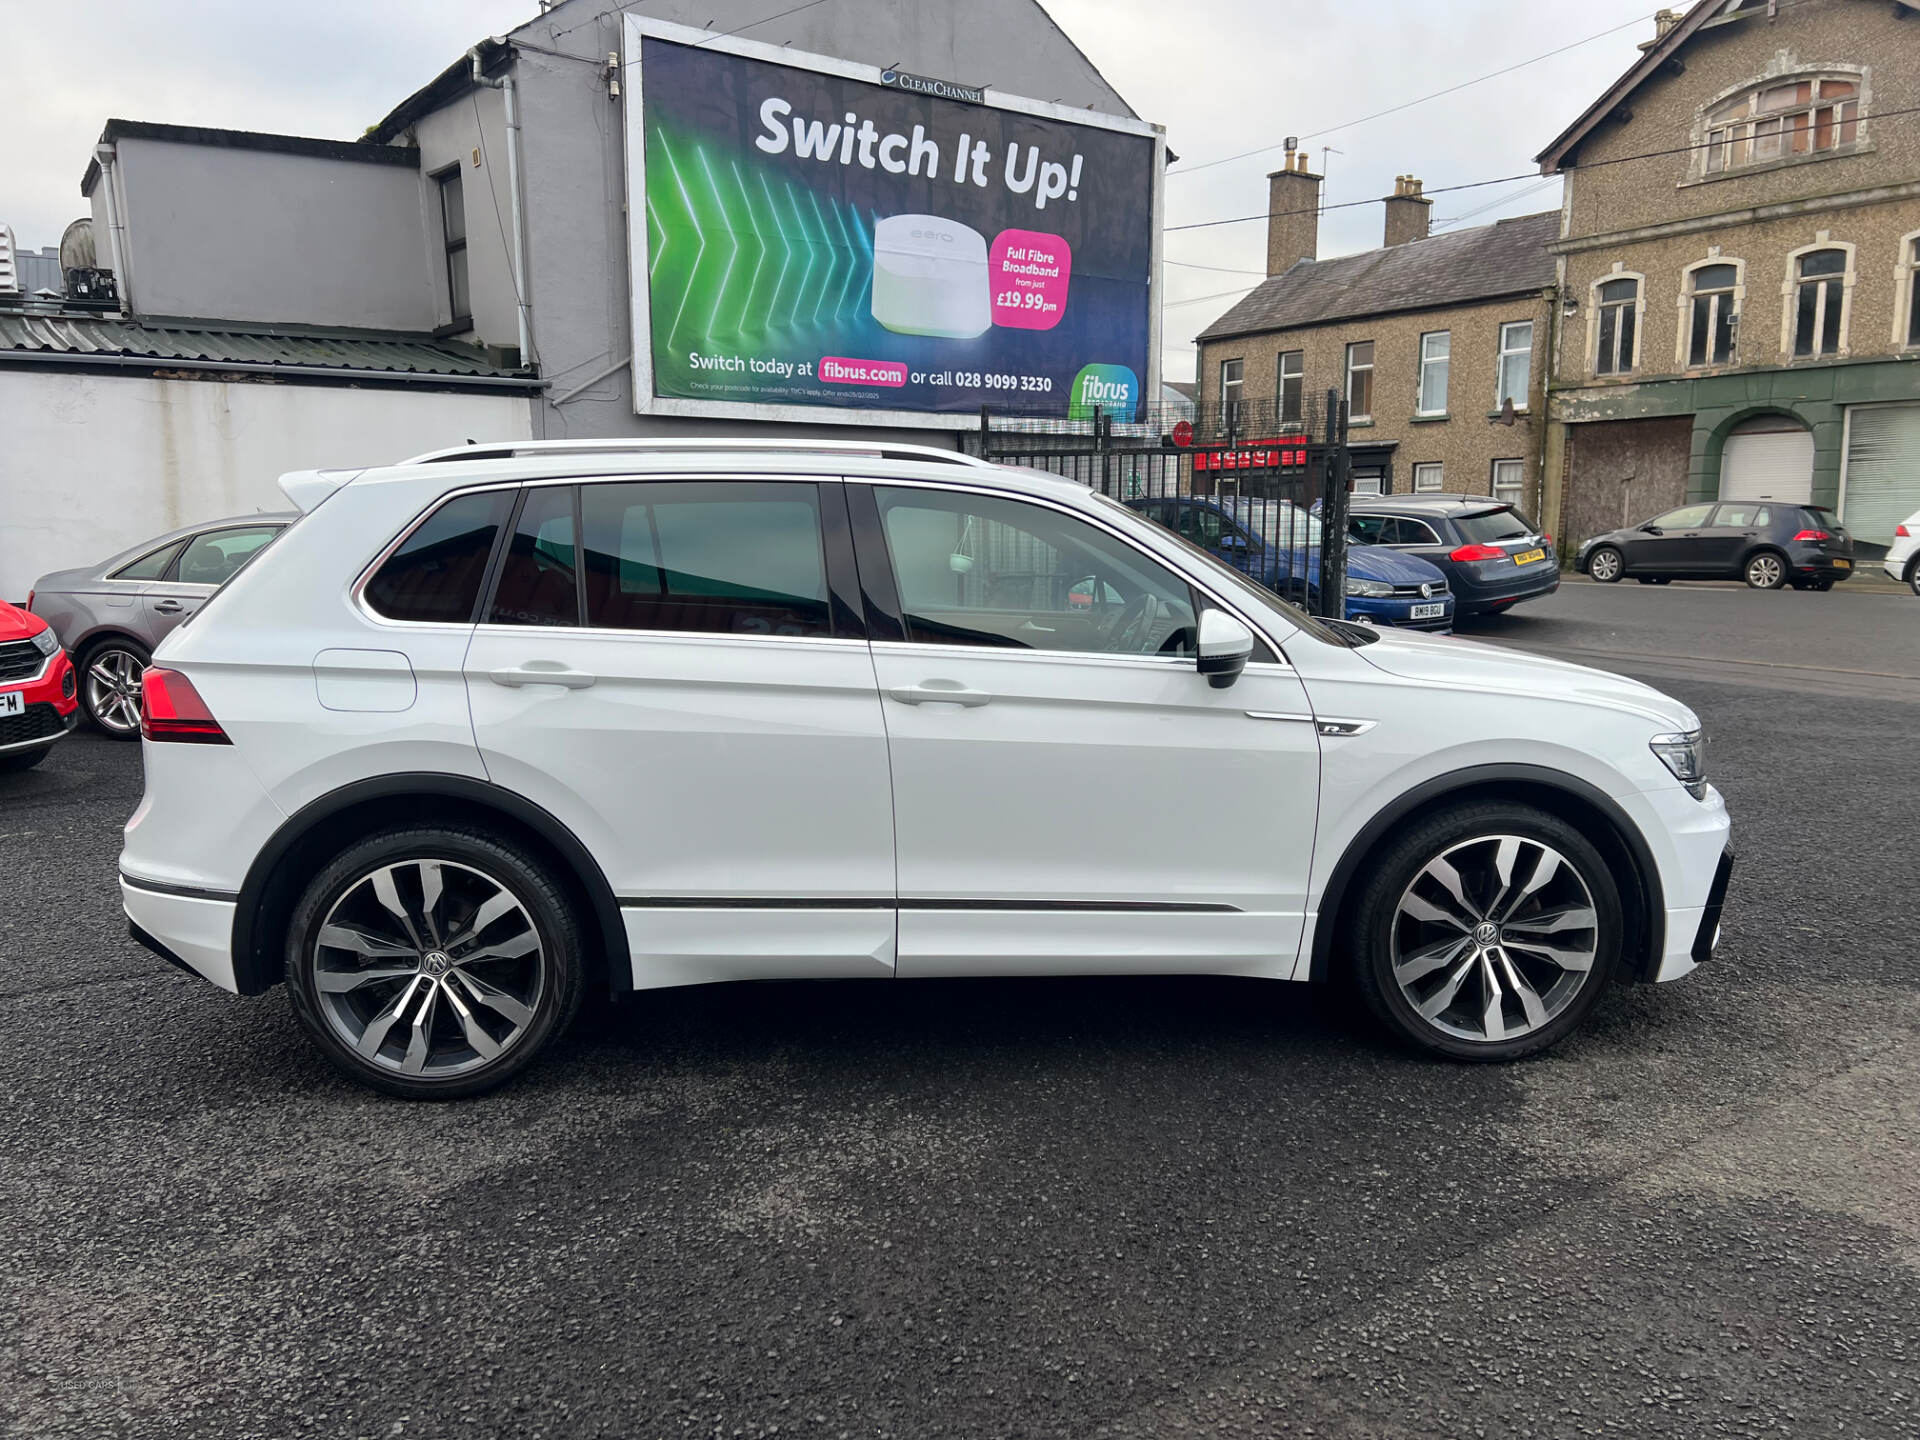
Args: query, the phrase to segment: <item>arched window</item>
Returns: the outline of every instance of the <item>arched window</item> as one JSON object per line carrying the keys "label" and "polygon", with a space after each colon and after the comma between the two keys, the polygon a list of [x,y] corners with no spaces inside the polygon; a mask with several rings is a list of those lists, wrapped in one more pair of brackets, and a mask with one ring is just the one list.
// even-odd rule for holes
{"label": "arched window", "polygon": [[1705,118],[1705,173],[1711,175],[1792,157],[1842,149],[1857,142],[1861,115],[1861,79],[1857,76],[1823,76],[1770,82],[1714,105]]}
{"label": "arched window", "polygon": [[1699,265],[1689,271],[1683,302],[1685,308],[1686,364],[1694,366],[1731,363],[1734,354],[1741,287],[1739,267],[1736,263],[1723,261]]}
{"label": "arched window", "polygon": [[1641,282],[1638,276],[1621,276],[1600,281],[1595,288],[1597,314],[1596,335],[1595,373],[1603,375],[1628,373],[1637,366]]}
{"label": "arched window", "polygon": [[1846,332],[1845,322],[1851,265],[1848,250],[1838,247],[1812,249],[1799,254],[1794,263],[1792,285],[1793,342],[1791,352],[1796,359],[1836,355],[1845,348]]}

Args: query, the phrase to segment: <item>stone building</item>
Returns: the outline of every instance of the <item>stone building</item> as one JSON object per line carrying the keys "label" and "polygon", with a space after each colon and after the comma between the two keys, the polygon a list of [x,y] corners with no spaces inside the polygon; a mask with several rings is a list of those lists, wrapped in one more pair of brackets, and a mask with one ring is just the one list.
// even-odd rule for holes
{"label": "stone building", "polygon": [[1559,235],[1552,242],[1559,289],[1548,425],[1546,524],[1567,543],[1692,500],[1772,497],[1835,507],[1860,542],[1884,547],[1896,523],[1920,503],[1920,178],[1920,6],[1905,0],[1702,0],[1683,16],[1665,11],[1639,59],[1539,156],[1543,172],[1566,175]]}
{"label": "stone building", "polygon": [[1542,405],[1554,266],[1546,246],[1558,234],[1559,217],[1551,212],[1440,235],[1429,235],[1430,206],[1418,180],[1403,176],[1384,202],[1383,246],[1377,250],[1325,260],[1316,259],[1320,177],[1305,170],[1305,156],[1292,154],[1270,178],[1268,279],[1198,336],[1201,438],[1230,429],[1240,438],[1259,439],[1322,412],[1324,391],[1336,389],[1349,401],[1356,492],[1447,491],[1498,495],[1531,512],[1538,508],[1544,426]]}

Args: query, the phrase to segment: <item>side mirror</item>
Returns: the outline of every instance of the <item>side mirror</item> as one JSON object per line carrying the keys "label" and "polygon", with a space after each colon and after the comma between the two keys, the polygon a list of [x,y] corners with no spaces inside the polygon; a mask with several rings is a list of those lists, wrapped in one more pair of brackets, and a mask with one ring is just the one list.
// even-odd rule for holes
{"label": "side mirror", "polygon": [[1249,547],[1246,538],[1236,534],[1223,532],[1217,543],[1218,548],[1223,552],[1236,553],[1245,553]]}
{"label": "side mirror", "polygon": [[1663,533],[1661,527],[1649,522],[1640,527],[1642,532],[1654,536],[1658,536]]}
{"label": "side mirror", "polygon": [[1200,614],[1198,626],[1198,673],[1206,676],[1212,688],[1223,689],[1232,686],[1246,666],[1252,654],[1254,639],[1252,631],[1236,617],[1217,609],[1207,609]]}

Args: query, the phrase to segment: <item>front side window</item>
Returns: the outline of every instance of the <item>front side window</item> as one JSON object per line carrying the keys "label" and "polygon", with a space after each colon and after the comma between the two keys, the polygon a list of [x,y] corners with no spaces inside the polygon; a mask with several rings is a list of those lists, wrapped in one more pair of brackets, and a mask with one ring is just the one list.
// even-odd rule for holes
{"label": "front side window", "polygon": [[273,525],[219,530],[205,533],[193,538],[181,554],[175,572],[177,580],[184,584],[219,586],[234,575],[247,560],[273,540],[279,534],[281,526]]}
{"label": "front side window", "polygon": [[1284,424],[1299,424],[1304,416],[1304,351],[1295,350],[1281,353],[1278,357],[1277,372],[1278,393],[1277,398],[1280,420]]}
{"label": "front side window", "polygon": [[1502,459],[1492,462],[1492,491],[1494,498],[1507,505],[1517,507],[1521,502],[1524,483],[1524,462],[1519,459]]}
{"label": "front side window", "polygon": [[818,486],[810,482],[639,482],[583,485],[580,493],[586,624],[601,628],[755,636],[818,637],[832,634]]}
{"label": "front side window", "polygon": [[1346,348],[1346,390],[1350,420],[1365,420],[1371,417],[1373,389],[1374,341],[1350,343]]}
{"label": "front side window", "polygon": [[1440,415],[1446,413],[1449,377],[1450,331],[1424,333],[1420,339],[1420,368],[1417,397],[1417,413],[1424,415]]}
{"label": "front side window", "polygon": [[1640,284],[1639,279],[1623,278],[1602,283],[1598,288],[1597,345],[1595,372],[1602,375],[1627,373],[1635,368]]}
{"label": "front side window", "polygon": [[1842,346],[1846,293],[1847,252],[1836,248],[1810,252],[1797,258],[1795,278],[1793,355],[1797,358],[1837,355]]}
{"label": "front side window", "polygon": [[1733,360],[1737,324],[1736,293],[1738,270],[1734,264],[1721,263],[1702,266],[1690,272],[1688,291],[1689,322],[1687,355],[1689,365],[1725,364]]}
{"label": "front side window", "polygon": [[1722,103],[1707,116],[1705,173],[1716,174],[1796,156],[1817,154],[1853,145],[1858,137],[1860,88],[1857,78],[1821,77],[1771,83]]}
{"label": "front side window", "polygon": [[468,273],[467,236],[461,169],[456,166],[435,176],[441,215],[451,317],[455,323],[471,319],[471,303]]}
{"label": "front side window", "polygon": [[1517,411],[1527,409],[1534,327],[1531,321],[1502,323],[1499,334],[1496,408],[1501,408],[1510,400]]}
{"label": "front side window", "polygon": [[875,492],[910,642],[1096,654],[1194,655],[1195,597],[1186,582],[1153,559],[1091,524],[1042,506],[992,496],[925,489],[876,487]]}
{"label": "front side window", "polygon": [[513,492],[503,490],[462,495],[448,500],[419,525],[381,566],[363,588],[364,599],[375,612],[392,620],[456,624],[471,623],[498,529],[504,523],[514,497]]}
{"label": "front side window", "polygon": [[1222,361],[1220,371],[1221,407],[1221,422],[1225,431],[1237,431],[1240,424],[1244,364],[1240,358]]}
{"label": "front side window", "polygon": [[1413,465],[1413,482],[1415,491],[1438,492],[1444,488],[1443,467],[1442,462],[1424,462]]}

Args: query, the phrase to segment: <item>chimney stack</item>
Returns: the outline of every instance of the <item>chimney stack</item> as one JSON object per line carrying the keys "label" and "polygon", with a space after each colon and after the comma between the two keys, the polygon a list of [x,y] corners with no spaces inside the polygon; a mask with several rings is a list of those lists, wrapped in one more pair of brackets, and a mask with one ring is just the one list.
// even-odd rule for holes
{"label": "chimney stack", "polygon": [[1301,259],[1317,259],[1319,188],[1323,177],[1308,171],[1306,152],[1296,150],[1295,141],[1289,138],[1282,168],[1268,176],[1270,182],[1267,275],[1279,275]]}
{"label": "chimney stack", "polygon": [[1432,201],[1422,194],[1422,181],[1410,175],[1396,176],[1394,193],[1383,201],[1385,213],[1383,245],[1389,247],[1429,237]]}

